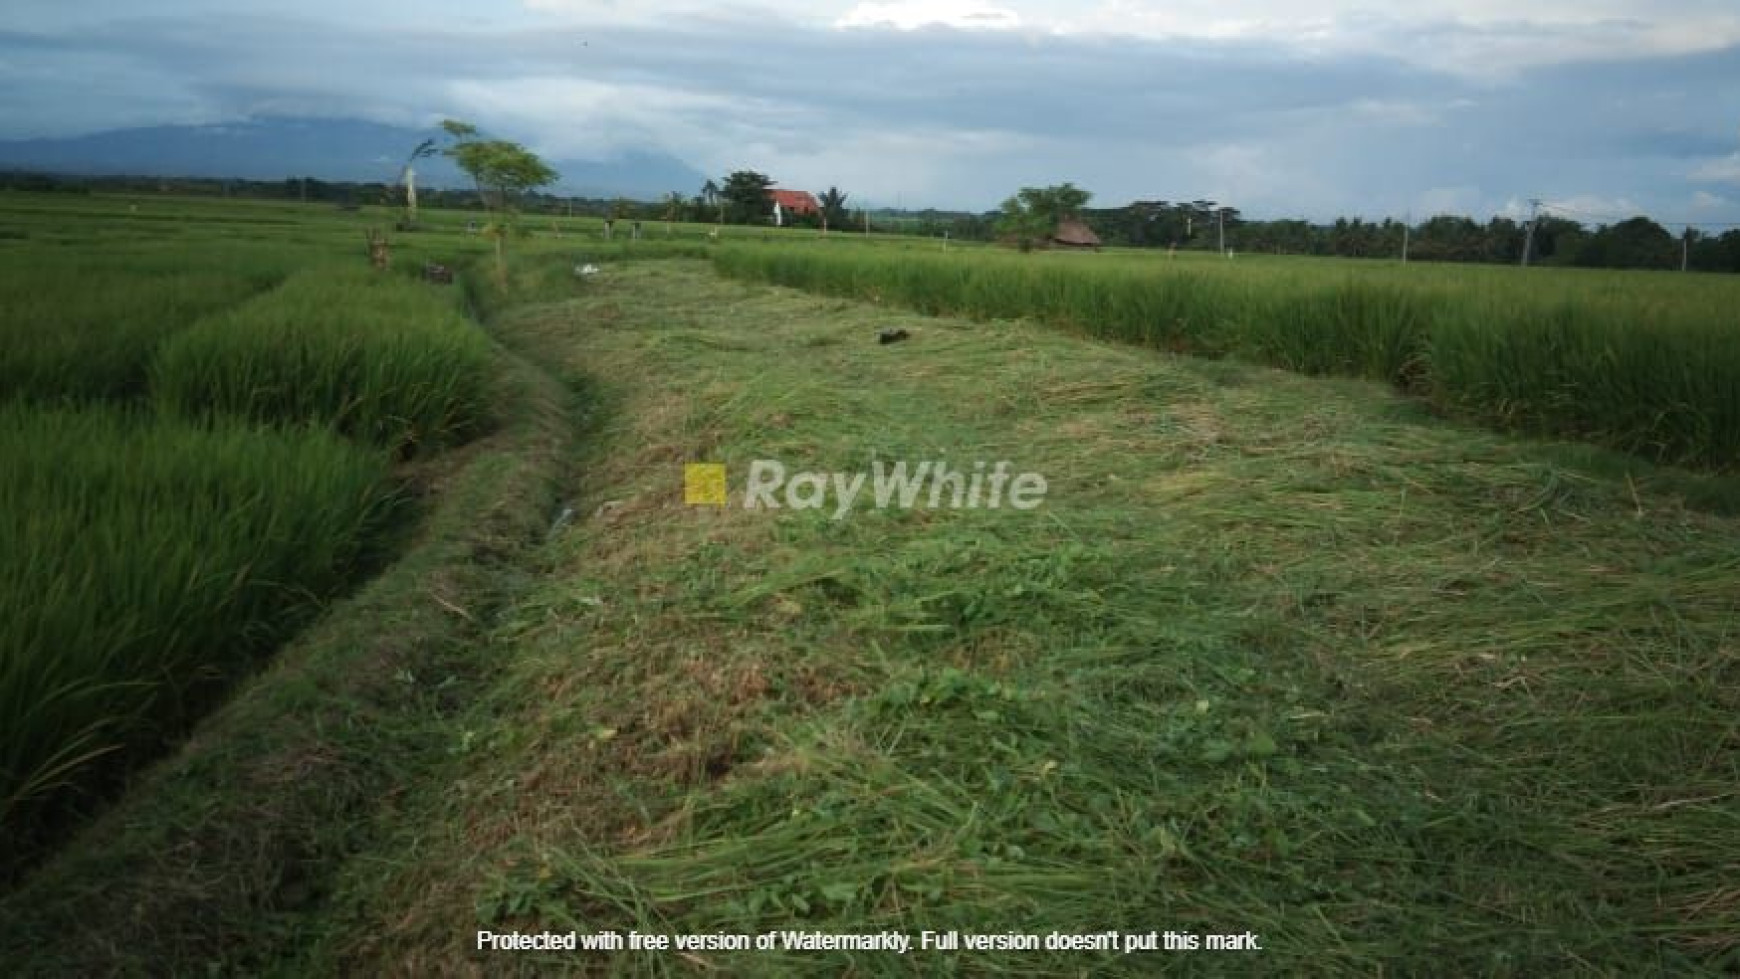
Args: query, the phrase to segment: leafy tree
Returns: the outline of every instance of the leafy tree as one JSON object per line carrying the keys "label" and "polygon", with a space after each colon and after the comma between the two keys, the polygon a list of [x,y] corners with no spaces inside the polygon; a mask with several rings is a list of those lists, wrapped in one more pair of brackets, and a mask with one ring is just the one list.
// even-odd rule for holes
{"label": "leafy tree", "polygon": [[769,214],[769,189],[774,181],[765,175],[755,171],[741,170],[729,174],[719,192],[724,203],[723,211],[730,223],[741,224],[764,223]]}
{"label": "leafy tree", "polygon": [[539,157],[519,144],[503,140],[481,140],[475,126],[455,120],[445,120],[441,127],[456,141],[445,153],[472,178],[480,196],[493,218],[490,233],[495,239],[497,275],[506,276],[503,244],[514,214],[514,201],[517,196],[557,180],[560,176]]}
{"label": "leafy tree", "polygon": [[[1552,264],[1567,264],[1574,258],[1588,237],[1587,231],[1580,223],[1566,218],[1543,214],[1536,219],[1531,260]],[[1518,227],[1518,242],[1505,260],[1512,263],[1520,259],[1522,229]]]}
{"label": "leafy tree", "polygon": [[1666,269],[1679,267],[1680,245],[1665,228],[1646,217],[1639,216],[1597,230],[1590,240],[1580,248],[1572,262],[1581,265],[1616,268],[1643,268]]}
{"label": "leafy tree", "polygon": [[1071,183],[1067,182],[1062,184],[1043,188],[1024,188],[1017,196],[1030,211],[1048,220],[1053,226],[1063,220],[1078,217],[1081,210],[1091,198],[1091,193],[1076,187]]}
{"label": "leafy tree", "polygon": [[1024,251],[1047,239],[1061,221],[1078,217],[1081,210],[1091,198],[1091,193],[1067,183],[1043,188],[1024,188],[1002,203],[997,228],[1000,235],[1010,238]]}
{"label": "leafy tree", "polygon": [[1740,272],[1740,229],[1728,230],[1718,237],[1707,236],[1692,229],[1691,266],[1695,270],[1715,272]]}
{"label": "leafy tree", "polygon": [[1023,251],[1031,250],[1037,242],[1044,240],[1056,226],[1044,216],[1035,211],[1017,195],[1007,199],[1002,203],[996,229],[999,235],[1012,241]]}

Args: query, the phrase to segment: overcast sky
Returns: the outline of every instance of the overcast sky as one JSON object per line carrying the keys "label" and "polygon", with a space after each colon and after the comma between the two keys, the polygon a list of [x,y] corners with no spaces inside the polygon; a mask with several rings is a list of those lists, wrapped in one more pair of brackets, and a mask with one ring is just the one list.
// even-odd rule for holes
{"label": "overcast sky", "polygon": [[340,116],[416,126],[458,115],[555,157],[600,158],[628,148],[669,152],[706,173],[758,168],[789,188],[841,187],[862,202],[985,209],[1021,186],[1072,180],[1108,207],[1137,199],[1209,199],[1237,205],[1252,217],[1519,213],[1534,195],[1601,219],[1645,211],[1662,220],[1740,221],[1740,4],[1733,0],[1421,0],[1412,4],[1263,0],[759,0],[715,5],[673,0],[311,0],[277,7],[215,0],[8,0],[0,40],[0,138],[64,135],[145,124],[222,122],[262,115]]}

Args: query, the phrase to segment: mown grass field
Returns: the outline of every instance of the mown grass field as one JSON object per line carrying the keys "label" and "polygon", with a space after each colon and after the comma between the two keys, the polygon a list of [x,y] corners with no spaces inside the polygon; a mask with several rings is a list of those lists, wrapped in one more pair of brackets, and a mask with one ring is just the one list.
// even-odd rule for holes
{"label": "mown grass field", "polygon": [[[604,245],[580,224],[516,244],[509,283],[474,274],[460,291],[516,365],[487,389],[498,433],[423,461],[413,483],[442,504],[404,561],[286,650],[94,826],[0,900],[0,954],[26,974],[702,974],[1719,975],[1740,964],[1740,493],[1729,473],[1674,469],[1584,443],[1518,439],[1454,419],[1380,381],[1319,377],[1148,349],[1089,320],[931,317],[901,308],[902,296],[822,297],[718,276],[696,237]],[[757,933],[770,930],[1258,933],[1262,951],[1235,953],[477,953],[477,929]],[[862,472],[874,460],[1010,461],[1050,482],[1039,510],[744,510],[741,481],[756,458],[804,470]],[[268,214],[287,223],[212,224],[319,260],[362,250],[357,220],[264,205],[189,206],[187,219]],[[1276,261],[1263,274],[1384,284],[1406,298],[1504,274]],[[978,256],[1031,274],[1150,275],[1147,256]],[[814,253],[874,270],[912,268],[934,243],[826,241]],[[395,439],[337,442],[331,413],[298,407],[269,429],[290,440],[312,419],[321,438],[385,464]],[[406,255],[481,256],[460,215],[437,215]],[[725,463],[733,506],[684,505],[683,464]],[[201,315],[230,323],[275,293],[257,290]],[[1233,269],[1179,259],[1179,271],[1230,291]],[[738,246],[781,262],[799,240]],[[878,345],[884,328],[909,330],[905,343]],[[196,324],[155,345],[194,342]]]}
{"label": "mown grass field", "polygon": [[983,319],[1029,316],[1081,333],[1201,356],[1230,356],[1314,374],[1336,374],[1388,381],[1425,396],[1444,411],[1505,429],[1584,438],[1663,461],[1740,469],[1740,330],[1732,313],[1740,301],[1740,283],[1730,276],[1332,262],[1258,257],[1235,261],[1193,256],[1181,262],[1152,254],[1028,256],[985,251],[883,250],[786,246],[724,248],[716,260],[722,272],[831,294]]}
{"label": "mown grass field", "polygon": [[[1734,963],[1740,913],[1731,886],[1740,846],[1735,698],[1740,522],[1719,513],[1724,483],[1573,445],[1520,442],[1442,422],[1383,387],[1105,346],[1033,324],[938,319],[717,280],[700,264],[618,267],[579,301],[522,310],[500,328],[596,391],[602,422],[582,458],[575,522],[548,546],[546,577],[496,625],[507,676],[459,737],[450,792],[429,795],[378,866],[357,867],[342,893],[371,912],[334,930],[307,961],[312,969],[769,974],[1150,974],[1166,963],[1136,955],[978,953],[915,959],[846,954],[480,957],[469,946],[478,927],[757,934],[772,929],[1261,933],[1262,954],[1169,963],[1195,974],[1704,974]],[[680,465],[721,460],[737,480],[757,457],[825,471],[939,457],[1011,460],[1052,480],[1042,511],[777,512],[683,506]],[[914,339],[880,348],[875,330],[906,327]]]}

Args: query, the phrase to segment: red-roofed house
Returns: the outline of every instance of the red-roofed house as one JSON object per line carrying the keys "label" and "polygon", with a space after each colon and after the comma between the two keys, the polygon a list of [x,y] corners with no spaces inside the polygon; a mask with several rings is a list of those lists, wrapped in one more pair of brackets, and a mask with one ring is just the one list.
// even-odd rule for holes
{"label": "red-roofed house", "polygon": [[816,214],[820,212],[820,204],[810,192],[778,189],[769,189],[767,193],[773,202],[773,216],[775,225],[783,225],[785,214],[797,215]]}

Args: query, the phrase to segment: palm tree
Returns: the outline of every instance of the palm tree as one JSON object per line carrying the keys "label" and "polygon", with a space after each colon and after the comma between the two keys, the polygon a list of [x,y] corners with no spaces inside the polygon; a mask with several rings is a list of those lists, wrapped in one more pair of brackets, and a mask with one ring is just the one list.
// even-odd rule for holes
{"label": "palm tree", "polygon": [[724,201],[722,195],[722,189],[713,179],[708,179],[701,188],[701,198],[704,205],[709,208],[718,207],[718,223],[723,224],[724,220]]}
{"label": "palm tree", "polygon": [[409,155],[402,167],[400,179],[405,191],[406,213],[406,225],[415,226],[417,218],[417,203],[414,164],[417,160],[435,155],[438,151],[435,138],[423,140]]}
{"label": "palm tree", "polygon": [[828,190],[822,194],[820,198],[822,225],[823,233],[826,234],[831,219],[838,221],[846,215],[844,205],[848,195],[840,191],[835,187],[830,186]]}

